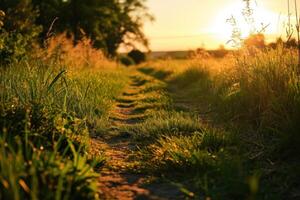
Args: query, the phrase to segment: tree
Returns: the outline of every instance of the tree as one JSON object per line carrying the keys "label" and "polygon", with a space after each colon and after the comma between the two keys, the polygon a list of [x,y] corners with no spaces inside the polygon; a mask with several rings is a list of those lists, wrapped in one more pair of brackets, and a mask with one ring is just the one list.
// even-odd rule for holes
{"label": "tree", "polygon": [[34,8],[31,3],[31,0],[0,0],[0,6],[3,11],[6,15],[4,21],[4,25],[2,28],[9,32],[19,33],[23,35],[24,36],[29,35],[33,37],[37,36],[42,28],[35,24],[36,19],[38,15],[38,11],[34,9]]}
{"label": "tree", "polygon": [[1,59],[0,61],[5,63],[10,62],[13,60],[18,60],[26,56],[26,52],[31,49],[32,46],[35,42],[42,28],[35,24],[36,17],[38,16],[38,12],[33,7],[30,0],[0,0],[0,7],[2,11],[1,25],[0,32],[0,55]]}
{"label": "tree", "polygon": [[[112,0],[108,1],[98,0],[33,0],[34,5],[40,10],[40,16],[37,21],[37,22],[45,27],[50,27],[53,20],[58,17],[59,18],[53,30],[57,32],[62,32],[67,31],[67,33],[74,35],[74,44],[84,36],[87,36],[94,41],[94,46],[103,50],[110,56],[115,56],[117,50],[120,44],[124,44],[134,46],[133,41],[141,43],[147,48],[147,41],[141,29],[146,18],[151,19],[153,18],[148,14],[147,9],[144,4],[145,0]],[[44,29],[43,35],[45,36],[48,30]]]}

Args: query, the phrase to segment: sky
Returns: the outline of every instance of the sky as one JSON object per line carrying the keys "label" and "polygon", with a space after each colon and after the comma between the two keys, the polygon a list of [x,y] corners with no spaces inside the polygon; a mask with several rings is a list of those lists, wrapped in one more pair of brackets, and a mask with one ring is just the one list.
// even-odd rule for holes
{"label": "sky", "polygon": [[[155,22],[145,22],[144,31],[150,42],[150,50],[155,51],[184,50],[190,50],[202,47],[209,49],[213,49],[217,48],[222,44],[229,48],[231,44],[225,44],[230,40],[232,31],[232,26],[225,21],[233,15],[237,21],[238,26],[242,31],[243,38],[249,34],[249,27],[242,16],[241,13],[244,7],[243,0],[148,0],[147,5],[151,14],[155,17]],[[268,40],[272,40],[279,36],[285,36],[284,24],[287,20],[287,0],[253,0],[252,7],[254,10],[253,18],[254,16],[256,30],[261,30],[261,28],[267,26],[265,33]]]}

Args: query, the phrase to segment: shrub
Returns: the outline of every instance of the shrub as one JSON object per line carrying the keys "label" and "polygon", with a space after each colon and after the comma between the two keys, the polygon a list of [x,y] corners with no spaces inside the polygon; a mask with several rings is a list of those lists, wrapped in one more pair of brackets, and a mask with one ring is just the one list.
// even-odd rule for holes
{"label": "shrub", "polygon": [[41,31],[41,27],[34,24],[38,14],[36,10],[31,6],[30,1],[13,1],[8,8],[4,3],[0,16],[0,51],[1,63],[4,64],[17,61],[30,55],[28,52],[32,51],[32,48],[37,39],[38,36]]}
{"label": "shrub", "polygon": [[145,61],[146,61],[146,57],[145,53],[142,52],[138,50],[132,50],[132,51],[128,53],[128,57],[132,58],[134,60],[135,64],[139,64]]}
{"label": "shrub", "polygon": [[121,56],[119,59],[122,64],[126,66],[134,65],[135,63],[135,62],[131,57],[125,56]]}

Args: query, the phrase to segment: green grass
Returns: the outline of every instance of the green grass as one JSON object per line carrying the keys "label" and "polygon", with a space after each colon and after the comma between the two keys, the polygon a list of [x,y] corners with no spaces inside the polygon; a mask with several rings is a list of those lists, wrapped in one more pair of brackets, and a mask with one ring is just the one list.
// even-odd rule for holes
{"label": "green grass", "polygon": [[[26,142],[22,142],[22,136],[16,137],[14,139],[17,144],[13,144],[7,140],[2,136],[0,140],[0,164],[1,176],[0,197],[4,199],[82,199],[98,199],[97,179],[99,178],[99,174],[93,171],[93,167],[103,161],[99,161],[88,162],[87,157],[76,150],[70,139],[67,144],[63,144],[63,140],[59,140],[55,143],[53,148],[36,147],[34,143],[30,142],[26,145]],[[68,149],[72,150],[72,154],[66,157],[65,153]],[[63,148],[65,152],[59,154],[59,149]]]}
{"label": "green grass", "polygon": [[94,167],[101,168],[106,158],[101,154],[92,154],[89,144],[90,134],[104,134],[109,127],[108,118],[114,99],[119,95],[127,80],[125,72],[121,69],[82,69],[62,68],[38,59],[12,64],[0,69],[0,159],[0,199],[99,199],[97,184],[100,174],[95,172]]}
{"label": "green grass", "polygon": [[2,91],[0,95],[0,100],[2,104],[14,100],[18,101],[21,105],[36,103],[47,106],[49,109],[53,110],[57,109],[63,111],[76,113],[76,116],[86,120],[93,126],[96,128],[103,128],[103,123],[107,127],[108,112],[113,103],[113,99],[118,95],[126,82],[127,77],[124,71],[116,69],[67,69],[50,66],[43,66],[46,64],[40,61],[28,63],[19,63],[18,65],[9,67],[0,71]]}
{"label": "green grass", "polygon": [[154,139],[160,138],[162,136],[174,135],[187,134],[202,130],[201,122],[198,119],[183,113],[172,111],[158,111],[154,113],[153,112],[151,117],[150,117],[144,122],[135,126],[128,128],[128,131],[132,133],[136,139],[140,139],[143,140],[147,138],[149,142]]}
{"label": "green grass", "polygon": [[[300,102],[299,77],[296,73],[297,61],[294,51],[280,48],[250,55],[242,53],[222,60],[195,60],[179,61],[173,60],[150,62],[137,68],[138,72],[146,74],[137,76],[135,84],[140,90],[139,94],[125,96],[117,101],[123,106],[134,107],[132,118],[137,123],[121,126],[119,132],[131,135],[134,143],[138,145],[138,150],[134,154],[136,163],[142,172],[158,175],[169,180],[195,199],[297,199],[299,195],[300,178],[299,169],[299,136]],[[130,72],[137,74],[134,69],[127,70],[118,68],[108,69],[90,69],[86,68],[74,69],[51,65],[44,61],[37,60],[18,63],[0,70],[0,199],[40,199],[47,192],[46,199],[99,199],[96,186],[99,175],[94,169],[102,166],[105,161],[105,156],[91,154],[89,140],[90,134],[106,134],[110,127],[109,112],[127,82]]]}
{"label": "green grass", "polygon": [[279,49],[260,52],[250,56],[247,52],[242,52],[238,55],[218,61],[214,60],[165,61],[152,62],[141,66],[139,71],[163,81],[166,87],[160,89],[166,91],[165,96],[168,100],[168,106],[152,112],[151,116],[142,123],[132,127],[128,130],[140,141],[148,141],[141,144],[139,154],[146,171],[163,175],[187,189],[195,193],[196,198],[202,199],[208,197],[215,199],[292,199],[297,198],[300,177],[298,172],[299,168],[299,129],[299,112],[300,108],[299,99],[299,78],[296,74],[297,58],[292,50],[277,48]]}

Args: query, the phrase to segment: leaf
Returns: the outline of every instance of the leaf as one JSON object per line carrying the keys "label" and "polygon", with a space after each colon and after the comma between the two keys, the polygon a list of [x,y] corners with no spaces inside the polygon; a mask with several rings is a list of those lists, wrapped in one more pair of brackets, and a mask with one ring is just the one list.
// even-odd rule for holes
{"label": "leaf", "polygon": [[52,81],[48,87],[47,92],[48,92],[53,88],[55,84],[63,75],[64,74],[68,71],[65,70],[63,70],[58,74],[56,76]]}

